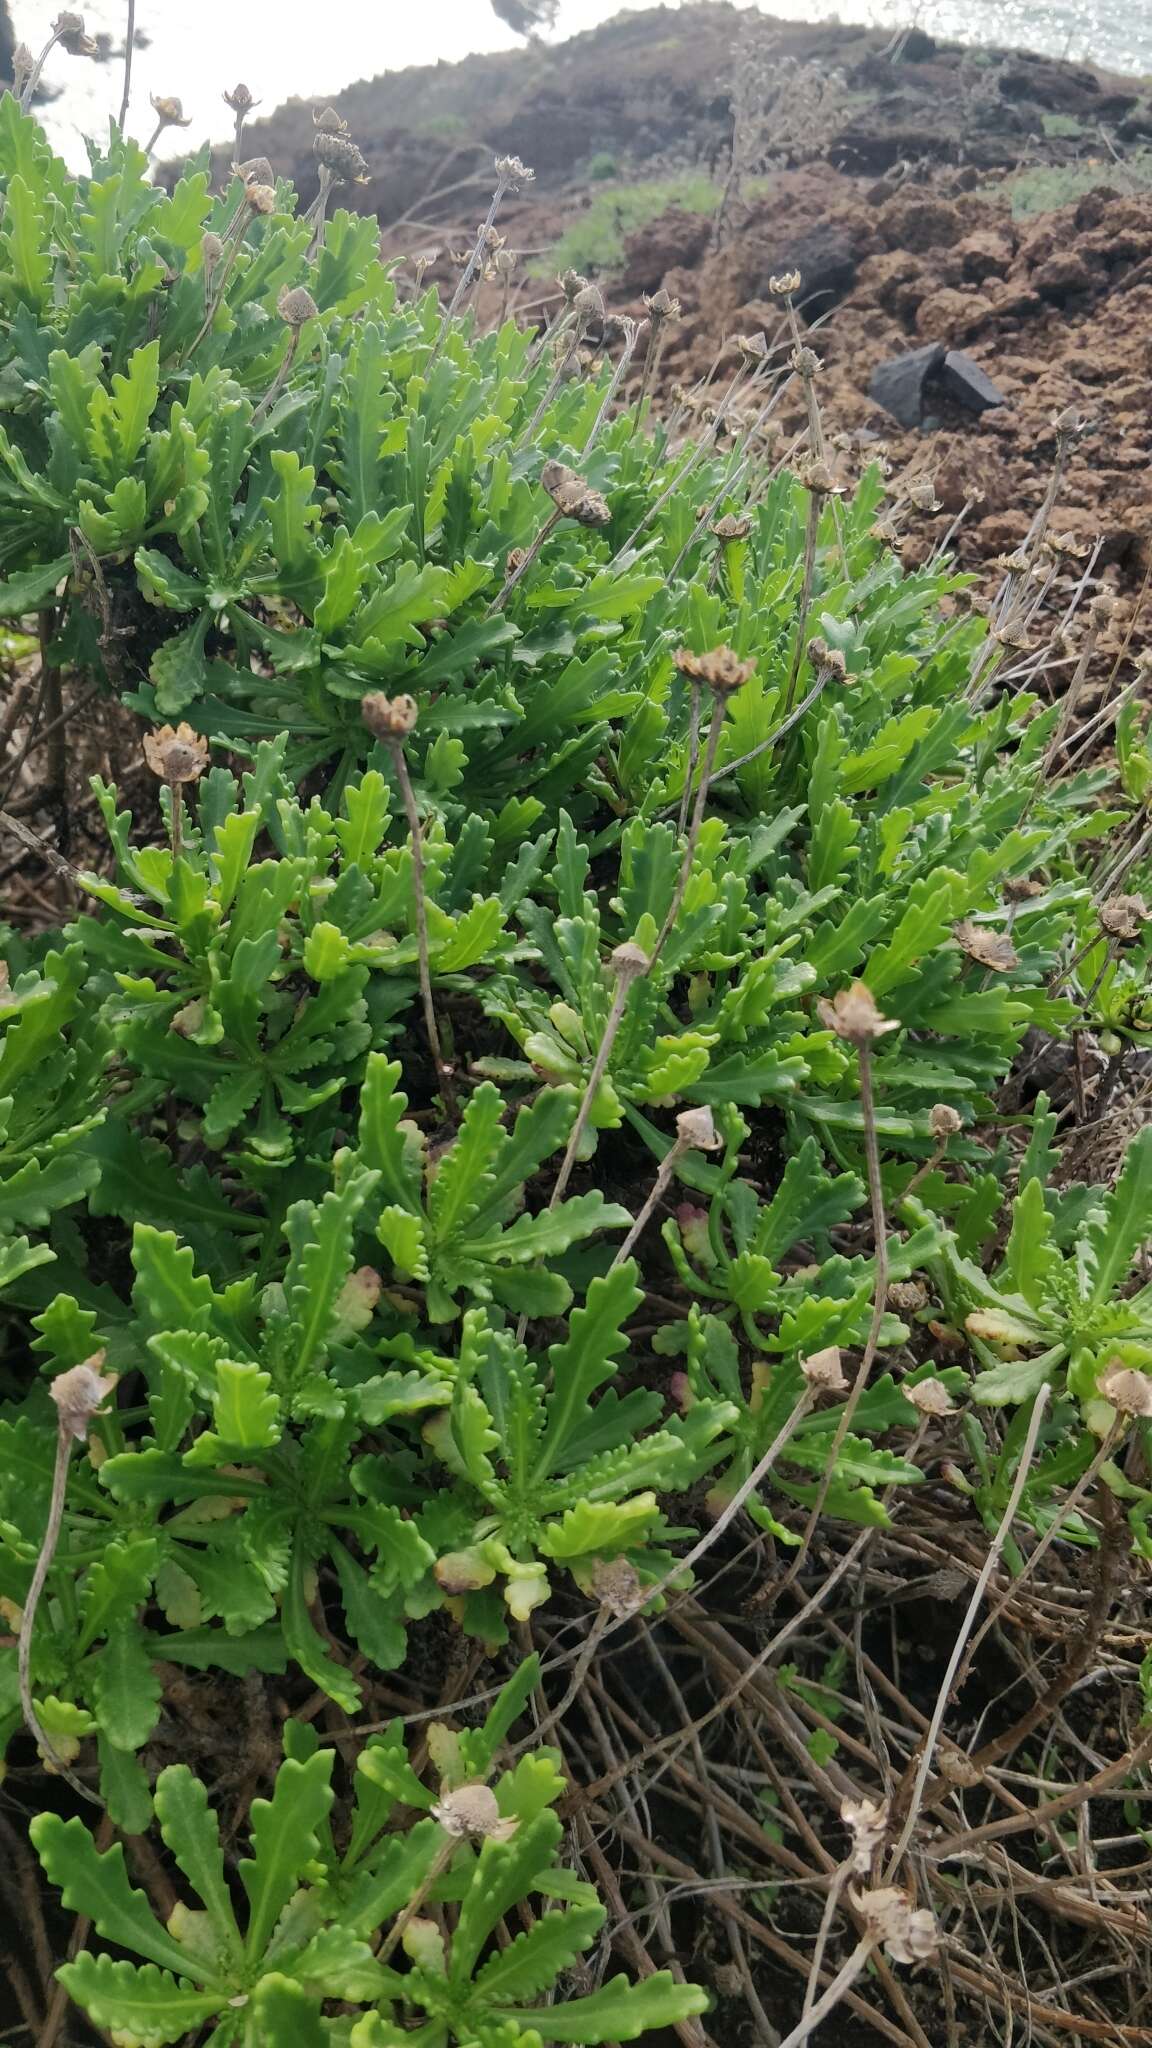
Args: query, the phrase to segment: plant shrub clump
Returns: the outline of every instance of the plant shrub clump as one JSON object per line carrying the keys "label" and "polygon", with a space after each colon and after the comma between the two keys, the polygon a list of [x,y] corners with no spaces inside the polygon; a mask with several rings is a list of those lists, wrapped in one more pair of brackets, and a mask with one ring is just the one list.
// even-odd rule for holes
{"label": "plant shrub clump", "polygon": [[[10,95],[0,102],[0,611],[33,627],[53,671],[115,693],[140,719],[135,816],[114,781],[94,780],[107,854],[72,876],[57,930],[7,939],[0,1005],[0,1268],[7,1340],[0,1434],[0,1597],[23,1647],[43,1762],[69,1771],[127,1835],[157,1829],[197,1899],[163,1926],[78,1818],[34,1824],[46,1871],[121,1956],[78,1954],[62,1979],[96,2024],[126,2041],[400,2042],[622,2041],[701,2011],[704,1995],[661,1975],[538,2006],[599,1932],[602,1908],[558,1858],[558,1753],[508,1751],[512,1727],[546,1676],[518,1654],[549,1601],[606,1628],[659,1602],[738,1507],[799,1558],[816,1518],[881,1527],[928,1470],[923,1436],[957,1405],[1051,1399],[1022,1513],[1043,1531],[1100,1448],[1146,1431],[1152,1309],[1130,1274],[1152,1226],[1152,1143],[1137,1139],[1115,1188],[1055,1186],[1050,1106],[1002,1120],[996,1094],[1026,1040],[1100,1022],[1118,1053],[1148,1042],[1146,918],[1137,867],[1103,923],[1084,846],[1139,816],[1152,766],[1129,719],[1117,790],[1103,767],[1052,774],[1059,711],[1019,684],[945,559],[906,574],[891,547],[879,469],[845,495],[820,445],[798,475],[770,464],[761,434],[777,376],[762,338],[744,338],[736,380],[694,443],[618,404],[582,281],[549,347],[511,323],[478,332],[462,290],[454,317],[380,264],[375,223],[340,210],[307,218],[264,164],[215,195],[199,163],[167,195],[117,133],[75,181]],[[432,1634],[470,1639],[478,1668],[516,1644],[520,1676],[483,1726],[428,1737],[438,1794],[395,1730],[357,1747],[354,1798],[333,1828],[333,1750],[291,1719],[272,1796],[253,1802],[236,1884],[227,1882],[204,1784],[155,1756],[173,1673],[273,1674],[296,1707],[317,1691],[340,1717]],[[85,1364],[103,1393],[82,1437],[58,1429],[52,1382]],[[20,1745],[25,1722],[15,1640],[0,1648],[0,1729]],[[1148,1550],[1149,1491],[1117,1476],[1135,1542]],[[536,1919],[501,1948],[496,1924],[530,1894]],[[995,1528],[1005,1489],[984,1471],[977,1504]],[[793,359],[811,400],[818,364],[808,348]]]}

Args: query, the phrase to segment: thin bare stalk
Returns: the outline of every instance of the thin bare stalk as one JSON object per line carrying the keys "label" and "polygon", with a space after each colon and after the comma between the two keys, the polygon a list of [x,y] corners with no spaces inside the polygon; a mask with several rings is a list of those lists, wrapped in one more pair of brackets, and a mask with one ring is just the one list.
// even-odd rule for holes
{"label": "thin bare stalk", "polygon": [[182,856],[183,848],[183,787],[181,783],[175,782],[170,785],[170,817],[171,849],[174,862]]}
{"label": "thin bare stalk", "polygon": [[515,182],[513,168],[517,159],[500,159],[497,165],[497,180],[487,214],[480,228],[449,305],[442,318],[441,325],[424,369],[424,376],[428,375],[439,357],[463,299],[481,270],[489,232],[493,227],[502,201]]}
{"label": "thin bare stalk", "polygon": [[679,914],[690,878],[707,802],[709,784],[725,714],[725,702],[717,695],[705,745],[703,760],[684,853],[674,892],[653,952],[653,960],[658,958]]}
{"label": "thin bare stalk", "polygon": [[130,100],[134,49],[136,0],[127,0],[127,16],[125,42],[123,84],[118,126],[122,135],[125,131]]}
{"label": "thin bare stalk", "polygon": [[254,428],[268,414],[289,377],[299,348],[301,331],[298,326],[291,330],[288,346],[280,365],[263,397],[254,410],[251,423]]}
{"label": "thin bare stalk", "polygon": [[678,1136],[660,1163],[651,1189],[625,1238],[616,1251],[609,1270],[613,1269],[627,1258],[647,1225],[671,1178],[680,1159],[689,1148],[689,1142]]}
{"label": "thin bare stalk", "polygon": [[780,2042],[779,2048],[799,2048],[838,2004],[862,1973],[876,1945],[876,1935],[869,1933],[862,1938],[816,2002],[802,2017],[795,2028]]}
{"label": "thin bare stalk", "polygon": [[624,325],[624,341],[622,350],[582,453],[586,456],[594,446],[604,426],[624,375],[634,354],[639,328],[635,321],[627,321]]}
{"label": "thin bare stalk", "polygon": [[1043,760],[1042,773],[1046,776],[1051,775],[1055,770],[1082,694],[1089,664],[1106,621],[1106,615],[1093,607],[1090,613],[1090,622],[1077,663],[1062,702],[1057,725]]}
{"label": "thin bare stalk", "polygon": [[1052,1390],[1047,1383],[1039,1389],[1032,1410],[1011,1493],[975,1585],[952,1651],[921,1750],[901,1831],[891,1855],[885,1881],[891,1884],[912,1838],[930,1772],[936,1746],[966,1644],[988,1586],[1000,1560],[1027,1481],[1044,1413]]}
{"label": "thin bare stalk", "polygon": [[103,1808],[104,1801],[75,1774],[59,1754],[37,1716],[31,1690],[30,1665],[35,1619],[48,1574],[54,1559],[61,1529],[66,1493],[68,1467],[74,1434],[62,1414],[59,1422],[48,1518],[22,1614],[18,1651],[18,1678],[23,1719],[46,1761],[87,1801]]}
{"label": "thin bare stalk", "polygon": [[791,712],[795,689],[806,642],[806,630],[812,595],[819,528],[823,509],[822,494],[810,490],[806,518],[801,588],[795,638],[784,702],[785,715]]}
{"label": "thin bare stalk", "polygon": [[451,1067],[444,1056],[432,992],[429,952],[421,823],[406,759],[402,737],[388,737],[386,741],[394,763],[409,830],[412,852],[414,909],[418,954],[418,970],[426,1033],[440,1083],[445,1109],[453,1120],[457,1114],[457,1103]]}
{"label": "thin bare stalk", "polygon": [[617,948],[613,956],[616,985],[605,1025],[549,1203],[549,1209],[556,1207],[566,1190],[588,1123],[594,1101],[608,1064],[614,1042],[621,1024],[632,984],[649,971],[650,961],[638,946],[627,944]]}
{"label": "thin bare stalk", "polygon": [[376,1954],[376,1961],[382,1965],[387,1963],[413,1919],[418,1915],[433,1886],[445,1872],[458,1845],[458,1841],[450,1836],[441,1846],[424,1878],[399,1914]]}
{"label": "thin bare stalk", "polygon": [[521,554],[514,567],[507,573],[501,589],[490,605],[485,616],[490,617],[502,611],[512,591],[536,560],[543,545],[563,516],[562,510],[557,506],[548,516],[527,549]]}
{"label": "thin bare stalk", "polygon": [[19,97],[19,104],[21,112],[27,112],[39,82],[45,64],[52,50],[62,38],[54,29],[35,62],[25,82]]}
{"label": "thin bare stalk", "polygon": [[667,316],[654,314],[650,309],[649,322],[649,332],[642,375],[640,392],[633,417],[633,432],[637,433],[641,431],[646,408],[664,343],[664,332],[667,322]]}
{"label": "thin bare stalk", "polygon": [[825,689],[833,674],[839,673],[833,666],[822,666],[812,686],[796,708],[758,744],[746,753],[727,763],[709,777],[708,788],[712,788],[759,757],[786,736],[803,718]]}
{"label": "thin bare stalk", "polygon": [[695,780],[699,749],[699,721],[701,686],[699,678],[692,678],[689,717],[689,753],[677,824],[678,833],[683,834],[687,826],[688,812]]}
{"label": "thin bare stalk", "polygon": [[523,433],[522,440],[531,440],[569,369],[589,326],[589,312],[580,310],[579,301],[585,295],[581,293],[576,296],[575,321],[570,339],[563,354],[556,363],[553,373]]}
{"label": "thin bare stalk", "polygon": [[867,1174],[875,1249],[872,1317],[860,1363],[831,1444],[819,1485],[801,1540],[778,1591],[777,1597],[795,1582],[811,1542],[831,1486],[839,1453],[849,1430],[875,1359],[886,1309],[889,1268],[886,1221],[875,1118],[871,1044],[865,1040],[857,1045]]}

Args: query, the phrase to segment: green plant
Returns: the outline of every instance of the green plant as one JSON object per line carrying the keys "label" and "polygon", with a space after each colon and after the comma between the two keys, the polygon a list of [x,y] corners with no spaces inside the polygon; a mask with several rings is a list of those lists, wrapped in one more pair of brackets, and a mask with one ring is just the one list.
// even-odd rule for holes
{"label": "green plant", "polygon": [[[538,1660],[529,1658],[480,1728],[439,1734],[440,1794],[428,1790],[409,1763],[398,1725],[359,1751],[348,1829],[338,1852],[332,1824],[334,1750],[320,1748],[307,1724],[285,1725],[286,1750],[270,1798],[252,1802],[249,1852],[236,1866],[246,1909],[238,1916],[217,1820],[204,1785],[182,1764],[161,1771],[155,1790],[156,1819],[164,1844],[195,1898],[159,1923],[145,1895],[129,1883],[120,1845],[101,1852],[82,1822],[42,1813],[31,1827],[35,1848],[69,1909],[88,1916],[96,1932],[143,1963],[83,1950],[60,1968],[60,1981],[98,2027],[139,2048],[198,2038],[210,2024],[214,2048],[314,2048],[340,2038],[370,2048],[412,2039],[411,2017],[420,2015],[419,2038],[428,2044],[518,2042],[540,2048],[539,2001],[592,1942],[606,1917],[591,1888],[556,1863],[563,1827],[551,1809],[564,1790],[556,1751],[536,1750],[486,1783],[538,1673]],[[595,1993],[547,2005],[548,2038],[593,2044],[631,2038],[703,2010],[704,1994],[663,1974],[635,1985],[618,1976]],[[544,1902],[532,1927],[500,1949],[489,1946],[505,1915],[532,1897]],[[452,1935],[414,1908],[448,1901],[455,1909]],[[401,1945],[408,1965],[401,1971],[384,1960]],[[344,2022],[324,2017],[328,2005],[340,2005]],[[348,2014],[374,2007],[348,2031]],[[403,1823],[399,1806],[421,1816]]]}
{"label": "green plant", "polygon": [[[703,173],[684,172],[668,179],[643,179],[600,189],[582,214],[566,228],[549,260],[551,268],[603,273],[620,267],[625,259],[625,241],[672,207],[707,217],[714,212],[721,190],[715,181]],[[590,166],[590,176],[600,182],[617,174],[617,166],[611,162],[599,172]]]}

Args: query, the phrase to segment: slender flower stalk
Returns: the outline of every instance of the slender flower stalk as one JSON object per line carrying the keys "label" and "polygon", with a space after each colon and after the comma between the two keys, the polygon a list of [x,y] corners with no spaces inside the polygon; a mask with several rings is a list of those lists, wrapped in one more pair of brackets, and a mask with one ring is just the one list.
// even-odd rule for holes
{"label": "slender flower stalk", "polygon": [[166,725],[144,735],[143,750],[147,764],[154,774],[168,786],[170,801],[170,835],[173,860],[180,858],[183,850],[183,785],[197,782],[207,766],[209,757],[207,742],[188,724],[182,721],[176,728]]}
{"label": "slender flower stalk", "polygon": [[[27,112],[40,80],[46,61],[58,43],[68,54],[83,57],[95,57],[98,53],[98,44],[86,34],[84,16],[70,11],[62,11],[53,24],[52,31],[38,58],[20,66],[23,77],[18,103],[22,112]],[[25,46],[21,45],[17,54],[25,51]]]}
{"label": "slender flower stalk", "polygon": [[369,731],[387,746],[393,762],[409,828],[413,869],[414,920],[416,929],[419,980],[426,1033],[440,1085],[445,1109],[450,1118],[456,1119],[457,1105],[452,1066],[445,1058],[433,999],[430,967],[421,823],[405,754],[405,741],[416,727],[418,713],[415,701],[405,694],[392,700],[382,693],[371,693],[361,701],[361,716]]}
{"label": "slender flower stalk", "polygon": [[633,433],[641,432],[646,408],[663,348],[667,326],[680,317],[681,309],[680,302],[662,288],[652,295],[644,294],[644,304],[648,317],[648,338],[639,397],[633,417]]}
{"label": "slender flower stalk", "polygon": [[691,821],[675,889],[654,949],[653,959],[658,958],[677,919],[688,885],[705,812],[711,776],[729,697],[744,685],[754,672],[755,663],[741,661],[730,648],[722,646],[699,657],[682,648],[674,657],[675,665],[690,681],[707,685],[713,693],[714,707],[707,735]]}
{"label": "slender flower stalk", "polygon": [[224,103],[234,112],[234,123],[233,162],[240,162],[244,126],[248,116],[252,109],[260,103],[252,94],[247,85],[242,82],[223,94]]}
{"label": "slender flower stalk", "polygon": [[604,318],[604,304],[601,294],[594,285],[589,284],[581,289],[573,303],[573,322],[571,336],[564,351],[558,358],[552,375],[524,431],[523,439],[530,442],[568,371],[579,346],[593,324]]}
{"label": "slender flower stalk", "polygon": [[637,980],[646,976],[652,963],[650,957],[636,944],[627,942],[615,948],[610,963],[616,984],[606,1022],[548,1206],[554,1209],[562,1199],[571,1176],[588,1123],[592,1108],[609,1060],[624,1014],[630,990]]}
{"label": "slender flower stalk", "polygon": [[545,541],[563,518],[570,518],[579,524],[594,529],[604,528],[611,520],[610,510],[603,496],[566,465],[557,461],[547,461],[541,470],[540,483],[553,501],[554,509],[548,516],[527,549],[510,550],[506,565],[505,581],[485,615],[490,617],[503,610],[510,594],[536,560]]}
{"label": "slender flower stalk", "polygon": [[535,173],[513,155],[495,159],[496,184],[487,214],[459,279],[453,296],[442,318],[441,325],[424,369],[424,376],[428,375],[438,359],[462,302],[482,268],[488,244],[488,235],[493,227],[505,195],[533,181]]}
{"label": "slender flower stalk", "polygon": [[618,1248],[612,1261],[612,1269],[627,1258],[647,1225],[681,1158],[690,1149],[709,1151],[721,1149],[722,1141],[716,1131],[710,1110],[705,1107],[681,1112],[676,1119],[677,1135],[660,1164],[651,1190],[626,1237]]}
{"label": "slender flower stalk", "polygon": [[640,329],[638,322],[624,317],[620,322],[623,334],[623,347],[583,450],[585,458],[591,452],[604,426],[622,380],[634,354]]}
{"label": "slender flower stalk", "polygon": [[136,0],[127,0],[127,16],[125,38],[123,84],[118,124],[122,136],[125,132],[130,101],[135,38],[135,26]]}
{"label": "slender flower stalk", "polygon": [[289,343],[276,374],[252,416],[252,426],[257,425],[269,412],[290,374],[299,349],[302,331],[308,321],[317,317],[318,309],[314,300],[304,286],[283,289],[278,299],[278,310],[289,329]]}

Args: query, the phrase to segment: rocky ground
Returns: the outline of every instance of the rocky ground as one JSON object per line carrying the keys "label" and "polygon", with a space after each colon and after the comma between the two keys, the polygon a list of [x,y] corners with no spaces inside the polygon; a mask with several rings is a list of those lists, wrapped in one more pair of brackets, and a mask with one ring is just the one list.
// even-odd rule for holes
{"label": "rocky ground", "polygon": [[[736,333],[775,332],[781,319],[767,281],[784,270],[800,270],[804,315],[825,365],[820,396],[845,479],[876,454],[934,481],[940,510],[919,516],[901,544],[913,561],[955,526],[959,559],[987,592],[1044,497],[1056,444],[1052,417],[1073,406],[1084,423],[1059,490],[1052,527],[1073,534],[1120,603],[1103,651],[1106,663],[1144,640],[1143,595],[1152,559],[1152,156],[1152,101],[1139,81],[1007,50],[972,51],[940,46],[918,27],[895,43],[888,34],[838,25],[767,24],[772,61],[838,80],[820,135],[792,137],[745,202],[730,209],[719,249],[710,212],[664,211],[626,241],[624,262],[597,274],[610,311],[642,313],[642,295],[664,285],[682,304],[660,365],[664,393],[697,383]],[[547,309],[552,285],[547,251],[601,193],[604,162],[625,190],[690,167],[722,179],[732,130],[731,83],[744,57],[747,18],[724,4],[635,12],[561,45],[392,75],[353,87],[337,102],[371,168],[352,202],[377,213],[388,253],[407,254],[438,239],[442,282],[484,203],[495,150],[514,150],[537,169],[532,192],[505,207],[501,223],[530,276],[512,298],[524,318]],[[1005,403],[980,415],[930,405],[924,425],[903,429],[869,395],[874,370],[888,359],[930,343],[964,351],[991,377]],[[292,176],[306,199],[314,188],[312,107],[299,102],[250,127],[246,144]],[[1021,216],[1022,180],[1035,182],[1045,176],[1049,210]],[[803,420],[798,398],[779,413],[784,437]],[[1082,572],[1079,557],[1068,556],[1064,586]]]}

